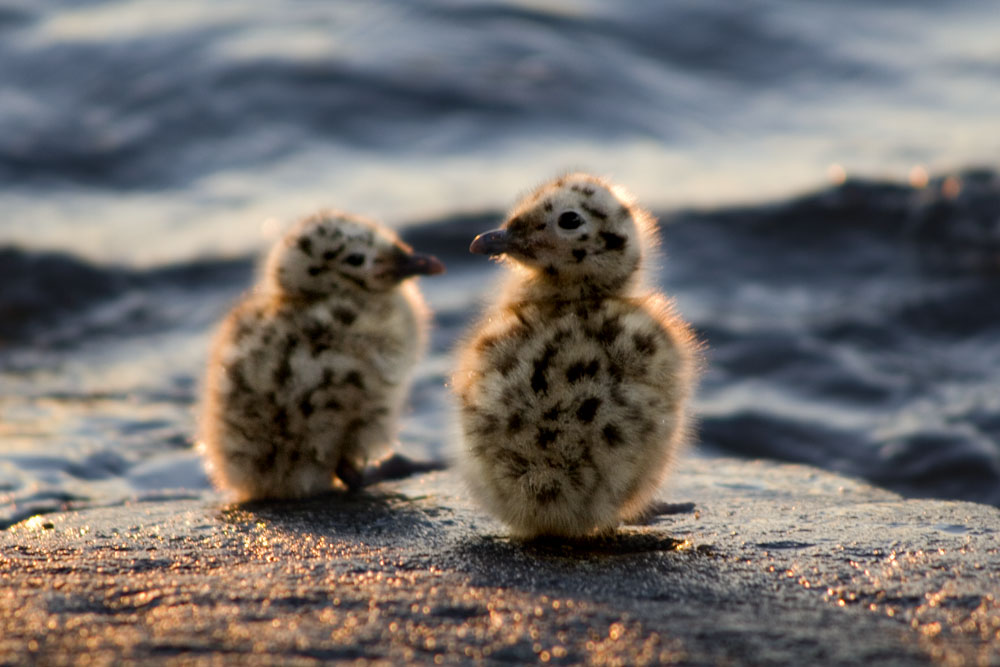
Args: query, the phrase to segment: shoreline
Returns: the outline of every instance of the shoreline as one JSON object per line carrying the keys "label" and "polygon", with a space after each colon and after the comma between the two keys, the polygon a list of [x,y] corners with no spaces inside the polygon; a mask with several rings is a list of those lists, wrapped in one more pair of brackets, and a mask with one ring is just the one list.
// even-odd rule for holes
{"label": "shoreline", "polygon": [[808,466],[732,459],[687,457],[657,497],[668,511],[642,526],[626,526],[610,537],[578,542],[517,542],[506,537],[504,528],[468,502],[454,470],[437,471],[379,485],[353,497],[329,495],[302,502],[225,505],[219,497],[165,500],[37,516],[0,533],[0,571],[4,578],[0,664],[167,663],[307,664],[337,660],[374,664],[484,662],[532,662],[614,664],[822,663],[827,664],[997,664],[1000,658],[1000,508],[966,502],[911,499]]}

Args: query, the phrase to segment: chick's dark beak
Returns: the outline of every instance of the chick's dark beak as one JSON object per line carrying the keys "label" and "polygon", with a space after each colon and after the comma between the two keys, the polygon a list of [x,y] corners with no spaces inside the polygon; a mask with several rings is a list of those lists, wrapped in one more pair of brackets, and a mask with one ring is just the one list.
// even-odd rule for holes
{"label": "chick's dark beak", "polygon": [[435,275],[445,273],[445,267],[443,263],[435,257],[431,255],[416,253],[400,253],[395,262],[393,268],[393,274],[401,280],[410,277],[418,275]]}
{"label": "chick's dark beak", "polygon": [[508,231],[503,229],[498,229],[478,235],[473,241],[469,249],[471,253],[492,256],[506,253],[510,246],[510,235]]}

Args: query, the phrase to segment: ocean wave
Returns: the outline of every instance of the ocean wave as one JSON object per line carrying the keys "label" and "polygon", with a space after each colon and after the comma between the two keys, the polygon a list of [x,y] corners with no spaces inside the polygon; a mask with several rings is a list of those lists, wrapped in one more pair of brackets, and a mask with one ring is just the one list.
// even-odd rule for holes
{"label": "ocean wave", "polygon": [[[834,20],[842,31],[852,29],[848,13],[827,12],[815,4],[793,20],[762,2],[736,7],[699,3],[628,2],[627,8],[595,7],[572,13],[514,3],[440,3],[427,0],[408,7],[383,2],[370,13],[308,11],[293,1],[283,10],[232,6],[185,21],[147,2],[112,8],[100,1],[62,15],[53,7],[12,8],[1,21],[16,38],[0,44],[0,69],[8,81],[0,111],[0,173],[7,182],[69,182],[120,188],[179,187],[219,169],[269,163],[320,142],[405,154],[460,152],[532,137],[651,139],[682,145],[690,137],[766,128],[775,110],[759,93],[803,99],[835,95],[838,86],[884,86],[901,78],[898,60],[861,58],[824,29]],[[135,20],[144,5],[165,19],[165,26]],[[287,47],[299,40],[314,46],[301,52]],[[267,24],[270,39],[260,38]]]}
{"label": "ocean wave", "polygon": [[1000,302],[995,297],[1000,275],[1000,179],[992,172],[974,170],[935,179],[922,189],[889,183],[855,182],[781,204],[716,212],[679,212],[664,230],[667,253],[664,274],[708,344],[709,369],[702,396],[705,409],[700,438],[709,446],[744,455],[805,462],[864,477],[907,494],[949,496],[1000,505],[1000,397],[994,388],[1000,362]]}
{"label": "ocean wave", "polygon": [[161,325],[166,313],[177,309],[177,304],[163,293],[202,289],[232,291],[247,283],[254,264],[253,258],[202,259],[148,269],[96,264],[67,253],[40,251],[7,246],[0,248],[0,345],[6,347],[26,345],[36,348],[71,345],[75,341],[84,341],[103,332],[121,336],[135,336]]}

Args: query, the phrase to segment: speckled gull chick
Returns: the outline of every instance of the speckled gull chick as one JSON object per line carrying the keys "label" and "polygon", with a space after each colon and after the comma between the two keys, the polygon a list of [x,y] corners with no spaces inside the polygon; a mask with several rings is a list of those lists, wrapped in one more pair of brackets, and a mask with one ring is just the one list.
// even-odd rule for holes
{"label": "speckled gull chick", "polygon": [[644,257],[655,241],[655,221],[618,186],[586,174],[572,174],[543,185],[519,203],[500,229],[477,236],[469,249],[474,253],[504,257],[510,272],[503,290],[461,346],[452,385],[459,401],[459,422],[464,439],[459,460],[473,495],[520,538],[547,535],[578,537],[612,530],[623,520],[635,518],[646,509],[689,430],[688,403],[697,376],[698,344],[667,298],[642,284]]}
{"label": "speckled gull chick", "polygon": [[217,333],[208,367],[200,419],[200,444],[216,486],[233,491],[239,500],[301,497],[330,490],[337,479],[348,488],[358,488],[365,463],[391,447],[413,368],[425,346],[429,313],[412,276],[443,273],[444,267],[436,258],[415,253],[388,229],[366,219],[338,212],[323,212],[301,221],[282,237],[268,257],[261,282],[228,314]]}

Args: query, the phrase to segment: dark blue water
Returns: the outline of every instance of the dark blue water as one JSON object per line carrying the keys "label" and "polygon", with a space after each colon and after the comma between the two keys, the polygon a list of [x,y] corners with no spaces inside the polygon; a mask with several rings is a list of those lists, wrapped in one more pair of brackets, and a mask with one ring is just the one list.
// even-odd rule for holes
{"label": "dark blue water", "polygon": [[192,447],[193,411],[211,327],[252,279],[257,255],[289,221],[320,206],[339,206],[382,218],[449,263],[449,275],[423,282],[438,319],[431,354],[420,367],[400,449],[416,458],[441,459],[448,446],[447,355],[494,279],[493,266],[465,252],[471,236],[496,224],[518,194],[561,170],[576,168],[613,176],[662,216],[665,254],[660,280],[709,344],[709,369],[699,401],[702,454],[719,451],[811,463],[873,480],[906,494],[1000,502],[1000,298],[1000,157],[1000,15],[991,1],[862,3],[786,2],[354,2],[325,6],[304,2],[96,2],[0,3],[0,524],[38,511],[154,494],[203,492],[208,486]]}

